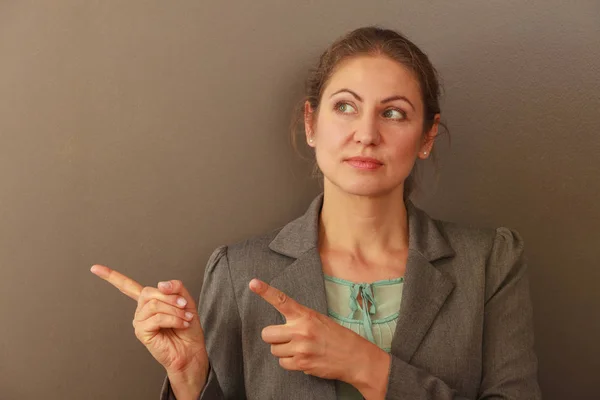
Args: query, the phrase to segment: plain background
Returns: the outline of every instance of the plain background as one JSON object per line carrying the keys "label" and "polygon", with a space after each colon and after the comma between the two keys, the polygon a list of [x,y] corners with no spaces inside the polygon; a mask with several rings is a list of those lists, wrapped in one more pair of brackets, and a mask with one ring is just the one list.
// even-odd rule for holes
{"label": "plain background", "polygon": [[437,218],[490,226],[509,226],[523,234],[531,269],[540,380],[546,399],[596,399],[599,368],[600,176],[600,3],[596,1],[272,1],[12,1],[0,0],[0,367],[0,398],[5,399],[157,399],[164,372],[135,337],[131,323],[136,303],[88,272],[93,263],[107,264],[149,286],[165,279],[182,279],[197,297],[207,256],[216,247],[271,230],[300,215],[320,188],[310,177],[310,167],[290,149],[288,129],[292,108],[300,98],[306,72],[321,51],[338,36],[361,25],[377,24],[402,31],[428,54],[444,80],[443,117],[452,131],[451,147],[445,137],[437,143],[440,158],[438,179],[428,166],[423,177],[423,192],[413,200]]}

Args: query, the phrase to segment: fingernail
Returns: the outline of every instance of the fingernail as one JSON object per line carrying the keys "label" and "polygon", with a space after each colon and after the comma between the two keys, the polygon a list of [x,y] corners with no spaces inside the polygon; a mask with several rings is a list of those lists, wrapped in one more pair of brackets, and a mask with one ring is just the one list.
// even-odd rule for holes
{"label": "fingernail", "polygon": [[171,282],[167,281],[165,282],[163,281],[158,283],[158,286],[164,289],[171,289],[172,285]]}
{"label": "fingernail", "polygon": [[186,299],[182,297],[179,297],[177,300],[177,304],[182,307],[186,305],[187,303]]}
{"label": "fingernail", "polygon": [[190,323],[186,321],[185,320],[183,324],[185,327],[189,327],[190,325]]}
{"label": "fingernail", "polygon": [[187,319],[191,319],[190,320],[193,318],[193,314],[190,312],[186,312],[185,314],[185,318]]}
{"label": "fingernail", "polygon": [[258,280],[254,280],[252,284],[252,285],[254,289],[259,290],[263,288],[262,283]]}

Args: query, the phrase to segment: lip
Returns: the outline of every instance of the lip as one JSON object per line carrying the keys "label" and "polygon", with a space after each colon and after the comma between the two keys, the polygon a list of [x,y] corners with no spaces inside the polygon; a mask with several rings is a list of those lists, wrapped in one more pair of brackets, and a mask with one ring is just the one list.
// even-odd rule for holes
{"label": "lip", "polygon": [[347,162],[355,168],[371,170],[376,169],[382,166],[383,164],[382,162],[374,158],[366,157],[352,157],[345,160]]}

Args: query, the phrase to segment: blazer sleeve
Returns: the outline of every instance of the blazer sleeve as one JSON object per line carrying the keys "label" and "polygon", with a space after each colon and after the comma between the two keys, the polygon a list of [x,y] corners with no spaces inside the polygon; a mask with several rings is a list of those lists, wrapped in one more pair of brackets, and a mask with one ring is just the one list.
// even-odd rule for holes
{"label": "blazer sleeve", "polygon": [[[204,279],[198,302],[198,313],[204,332],[206,347],[209,359],[209,372],[206,383],[199,397],[200,400],[246,399],[245,393],[241,339],[241,321],[233,287],[227,253],[227,246],[218,246],[209,257],[204,274]],[[172,391],[168,377],[165,377],[160,396],[160,400],[177,400]]]}
{"label": "blazer sleeve", "polygon": [[[498,227],[486,263],[486,277],[483,336],[482,341],[482,378],[477,400],[508,400],[519,399],[536,400],[542,399],[537,376],[537,358],[534,351],[533,316],[526,260],[523,251],[524,242],[518,232],[505,227]],[[427,399],[444,400],[448,399],[465,400],[467,398],[458,396],[455,390],[436,377],[407,363],[396,356],[392,356],[390,368],[386,399]]]}

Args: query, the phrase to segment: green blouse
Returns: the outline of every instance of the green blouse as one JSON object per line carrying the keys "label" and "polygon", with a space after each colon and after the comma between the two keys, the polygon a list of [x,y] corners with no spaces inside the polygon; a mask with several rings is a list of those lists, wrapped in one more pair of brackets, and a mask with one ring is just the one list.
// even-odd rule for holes
{"label": "green blouse", "polygon": [[[328,315],[339,324],[355,332],[375,344],[388,353],[391,351],[391,343],[399,314],[404,278],[377,281],[370,283],[357,283],[330,276],[325,275],[325,284],[328,308]],[[337,400],[347,400],[364,399],[359,391],[348,383],[336,381]],[[358,303],[359,297],[364,307]]]}

